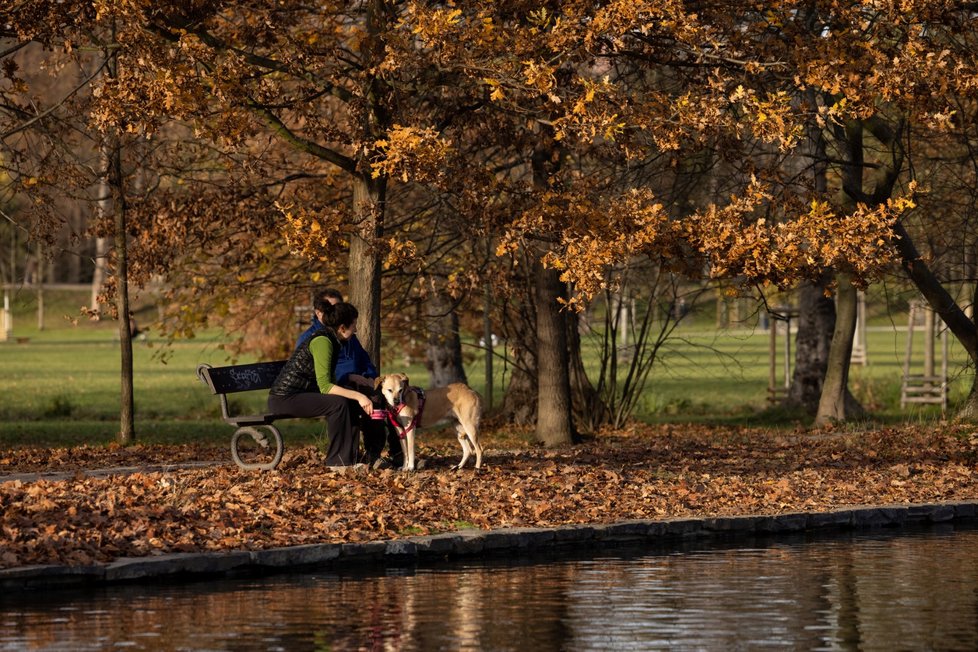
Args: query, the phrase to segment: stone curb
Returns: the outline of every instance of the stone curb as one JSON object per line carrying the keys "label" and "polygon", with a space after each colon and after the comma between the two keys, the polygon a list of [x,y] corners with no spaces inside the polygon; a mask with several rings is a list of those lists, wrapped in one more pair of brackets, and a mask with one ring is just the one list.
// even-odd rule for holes
{"label": "stone curb", "polygon": [[135,582],[164,578],[181,578],[256,575],[279,572],[360,565],[410,565],[445,560],[559,550],[568,548],[587,549],[640,543],[666,545],[693,540],[724,540],[753,535],[773,535],[803,532],[856,530],[973,521],[978,517],[978,502],[955,501],[942,503],[853,507],[817,513],[797,512],[774,515],[629,520],[605,524],[565,525],[549,528],[507,528],[495,530],[466,530],[391,540],[360,543],[315,544],[250,551],[166,554],[139,558],[122,558],[109,563],[81,566],[39,565],[0,569],[0,588],[4,591],[88,585],[99,583]]}

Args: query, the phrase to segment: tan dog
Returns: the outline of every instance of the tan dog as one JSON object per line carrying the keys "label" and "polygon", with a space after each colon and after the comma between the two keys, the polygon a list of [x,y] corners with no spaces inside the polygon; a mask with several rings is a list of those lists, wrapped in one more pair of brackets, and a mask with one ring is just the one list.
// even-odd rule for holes
{"label": "tan dog", "polygon": [[482,401],[480,395],[463,383],[455,383],[423,392],[418,388],[411,388],[407,374],[397,373],[378,377],[374,385],[380,389],[388,404],[390,417],[397,422],[404,459],[402,470],[415,470],[415,430],[433,425],[447,418],[456,420],[457,437],[462,449],[462,459],[455,469],[462,469],[473,450],[476,456],[475,469],[481,468],[483,450],[478,440],[478,429],[482,408]]}

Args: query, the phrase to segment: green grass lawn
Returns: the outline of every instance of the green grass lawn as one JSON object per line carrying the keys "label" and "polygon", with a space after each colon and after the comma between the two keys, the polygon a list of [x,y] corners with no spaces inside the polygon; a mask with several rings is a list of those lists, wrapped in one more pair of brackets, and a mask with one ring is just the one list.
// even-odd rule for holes
{"label": "green grass lawn", "polygon": [[[72,324],[64,319],[49,318],[53,324],[40,331],[29,315],[19,314],[11,341],[0,343],[0,445],[109,443],[118,431],[119,351],[114,322]],[[797,421],[797,415],[783,415],[769,409],[767,394],[769,374],[769,333],[763,330],[712,331],[696,323],[678,330],[679,337],[665,347],[647,385],[636,416],[644,420],[662,422],[735,422],[752,425],[769,425]],[[195,339],[166,345],[151,339],[134,343],[135,398],[137,439],[153,442],[228,442],[232,429],[221,420],[218,401],[194,375],[198,364],[229,364],[218,333],[207,333]],[[879,325],[869,330],[867,341],[869,365],[852,367],[849,387],[880,422],[899,423],[940,418],[938,407],[899,407],[900,382],[906,345],[906,331]],[[951,341],[951,406],[968,392],[971,382],[962,350]],[[322,434],[319,422],[296,420],[282,426],[289,441],[311,441]],[[266,396],[262,392],[232,397],[234,410],[263,411]],[[468,379],[476,390],[485,393],[485,375],[481,355],[467,366]],[[389,363],[387,370],[408,372],[417,384],[426,384],[428,374],[419,363],[406,367]],[[495,362],[495,401],[498,405],[510,371],[499,361]],[[923,363],[923,333],[917,332],[914,344],[914,371],[919,373]],[[778,340],[777,374],[781,381],[784,338]]]}
{"label": "green grass lawn", "polygon": [[[672,420],[690,416],[737,418],[746,422],[769,419],[777,415],[768,411],[767,391],[770,373],[769,332],[759,330],[755,332],[695,333],[684,336],[685,341],[666,346],[659,368],[653,372],[641,416],[658,420]],[[907,330],[888,327],[869,328],[866,340],[868,364],[851,366],[849,384],[850,390],[871,413],[873,418],[885,422],[901,422],[940,418],[938,406],[900,406],[901,383],[907,343]],[[971,380],[964,351],[952,340],[949,344],[949,395],[952,406],[963,399],[970,389]],[[924,335],[918,330],[914,335],[910,374],[922,374],[924,362]],[[778,384],[783,384],[784,338],[777,341],[776,376]],[[940,346],[938,341],[936,349],[938,374],[940,370]]]}

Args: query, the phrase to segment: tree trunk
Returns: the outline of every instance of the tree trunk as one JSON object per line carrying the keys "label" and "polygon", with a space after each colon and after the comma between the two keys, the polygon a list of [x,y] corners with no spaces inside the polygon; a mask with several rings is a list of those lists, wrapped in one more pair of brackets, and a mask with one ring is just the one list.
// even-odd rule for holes
{"label": "tree trunk", "polygon": [[591,433],[599,426],[608,422],[609,416],[608,410],[586,373],[582,357],[580,331],[580,313],[568,309],[565,313],[567,340],[567,356],[570,379],[572,414],[576,428]]}
{"label": "tree trunk", "polygon": [[972,385],[968,395],[964,402],[960,405],[953,419],[959,422],[967,422],[971,423],[978,422],[978,374],[972,378]]}
{"label": "tree trunk", "polygon": [[350,301],[359,310],[358,329],[358,338],[377,368],[381,369],[380,349],[381,262],[375,244],[383,234],[383,222],[386,193],[386,182],[382,179],[376,180],[359,176],[353,176],[353,194],[354,210],[359,228],[351,237],[349,260],[350,278]]}
{"label": "tree trunk", "polygon": [[426,363],[429,373],[430,387],[440,387],[456,382],[467,382],[465,371],[462,364],[462,355],[458,316],[449,300],[442,294],[435,292],[426,301],[425,306],[426,318],[425,322],[428,333]]}
{"label": "tree trunk", "polygon": [[799,316],[795,356],[795,366],[789,391],[785,401],[787,407],[796,406],[804,409],[807,414],[814,416],[817,412],[828,363],[829,353],[836,321],[836,309],[834,299],[825,296],[825,286],[821,283],[806,283],[800,288],[799,299]]}
{"label": "tree trunk", "polygon": [[537,348],[538,376],[537,393],[538,399],[536,437],[548,447],[572,444],[574,436],[571,419],[570,376],[567,361],[567,345],[566,320],[562,314],[557,300],[562,294],[563,284],[559,278],[559,272],[554,269],[545,269],[540,263],[536,263],[535,285],[537,312]]}
{"label": "tree trunk", "polygon": [[851,283],[848,275],[839,273],[839,282],[836,321],[829,353],[828,362],[821,395],[815,420],[815,427],[822,427],[838,421],[845,421],[847,417],[853,416],[846,398],[851,355],[857,316],[857,290]]}
{"label": "tree trunk", "polygon": [[[795,368],[785,405],[802,407],[806,413],[813,416],[817,414],[825,380],[834,330],[836,325],[836,302],[824,292],[832,278],[832,273],[827,270],[817,282],[804,284],[801,288],[799,299],[799,319],[796,343]],[[807,158],[811,161],[812,189],[817,194],[827,193],[827,160],[824,130],[810,121],[806,128],[807,137],[805,142],[809,151]],[[801,156],[793,158],[799,175],[804,175],[806,162]],[[804,94],[808,105],[813,107],[817,104],[814,91],[810,90]]]}
{"label": "tree trunk", "polygon": [[501,408],[501,417],[507,422],[517,425],[527,426],[537,422],[537,390],[538,384],[527,369],[536,369],[535,361],[528,350],[514,349],[515,364],[510,379],[503,397],[503,404]]}
{"label": "tree trunk", "polygon": [[377,368],[381,369],[381,317],[382,273],[381,260],[376,245],[384,233],[387,187],[386,177],[373,178],[370,166],[376,141],[385,137],[390,125],[389,105],[390,93],[383,78],[376,71],[387,55],[384,37],[390,16],[385,0],[370,0],[363,4],[365,32],[360,42],[360,57],[365,73],[360,91],[366,104],[357,127],[363,132],[360,136],[364,144],[357,155],[357,165],[353,175],[354,216],[359,228],[352,234],[350,250],[350,300],[359,309],[358,337]]}
{"label": "tree trunk", "polygon": [[537,409],[537,340],[537,316],[533,299],[534,288],[528,286],[526,294],[521,293],[514,298],[513,307],[504,318],[502,324],[506,341],[507,353],[512,356],[511,375],[502,398],[500,416],[504,421],[518,425],[526,426],[536,423]]}

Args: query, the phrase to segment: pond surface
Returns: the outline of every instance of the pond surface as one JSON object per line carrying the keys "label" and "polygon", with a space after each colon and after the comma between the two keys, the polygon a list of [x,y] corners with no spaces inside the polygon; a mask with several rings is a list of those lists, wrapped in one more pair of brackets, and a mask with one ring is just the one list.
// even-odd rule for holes
{"label": "pond surface", "polygon": [[0,650],[654,650],[658,649],[705,650],[978,650],[978,531],[948,526],[919,532],[885,532],[829,538],[783,537],[742,542],[733,547],[693,545],[681,550],[620,549],[573,560],[566,555],[411,569],[389,569],[382,574],[307,573],[256,579],[33,592],[0,596]]}

